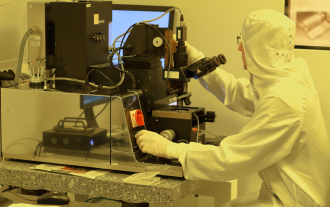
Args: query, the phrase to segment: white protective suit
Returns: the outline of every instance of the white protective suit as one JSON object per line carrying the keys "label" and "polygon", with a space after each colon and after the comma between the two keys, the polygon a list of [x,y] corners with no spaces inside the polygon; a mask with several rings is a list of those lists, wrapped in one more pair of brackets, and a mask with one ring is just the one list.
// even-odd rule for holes
{"label": "white protective suit", "polygon": [[[251,76],[251,82],[244,78],[236,80],[232,75],[219,68],[200,79],[200,83],[230,109],[246,116],[251,116],[249,123],[241,129],[239,133],[228,137],[222,141],[220,147],[191,143],[185,146],[181,144],[179,158],[184,170],[185,179],[199,179],[215,181],[225,181],[234,179],[257,172],[263,181],[260,193],[246,198],[235,200],[224,206],[267,206],[314,207],[318,206],[329,207],[330,161],[330,150],[328,138],[319,102],[319,98],[307,65],[304,59],[294,57],[295,23],[277,11],[269,10],[262,10],[251,13],[245,20],[242,29],[241,34],[248,70]],[[192,47],[189,53],[189,63],[194,62],[204,57],[202,53]]]}

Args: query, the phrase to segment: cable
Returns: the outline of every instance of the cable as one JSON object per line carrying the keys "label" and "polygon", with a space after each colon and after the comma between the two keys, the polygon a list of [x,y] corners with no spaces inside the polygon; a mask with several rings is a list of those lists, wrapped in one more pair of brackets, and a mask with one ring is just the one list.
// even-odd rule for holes
{"label": "cable", "polygon": [[112,200],[110,201],[120,202],[117,200],[112,199],[101,197],[93,197],[95,198],[90,198],[84,202],[88,202],[92,200],[99,199]]}
{"label": "cable", "polygon": [[22,140],[29,139],[39,142],[38,145],[40,142],[40,141],[36,139],[32,138],[22,138],[24,139],[20,139],[13,142],[4,150],[2,151],[5,152],[6,152],[7,149],[17,142]]}
{"label": "cable", "polygon": [[[42,141],[37,144],[39,145],[37,145],[35,150],[33,156],[37,156],[37,152],[39,147],[40,147],[41,144],[42,146]],[[39,157],[40,155],[40,150],[39,152]]]}
{"label": "cable", "polygon": [[[61,77],[58,77],[54,78],[49,78],[43,79],[47,81],[50,80],[58,80],[67,81],[71,81],[81,83],[85,83],[85,80],[81,80],[72,78]],[[100,85],[94,84],[96,83],[89,82],[89,86],[90,85],[94,87],[98,87]],[[110,89],[114,89],[116,87],[112,86],[101,86],[104,88]]]}
{"label": "cable", "polygon": [[104,111],[109,104],[109,101],[104,107],[95,117],[96,118]]}
{"label": "cable", "polygon": [[136,87],[136,82],[135,78],[132,73],[131,73],[128,71],[126,71],[117,67],[113,64],[113,57],[116,53],[118,55],[117,51],[118,52],[121,49],[128,49],[128,47],[118,47],[120,48],[116,48],[108,57],[109,62],[111,67],[121,72],[126,74],[131,78],[132,84],[132,88],[135,89]]}
{"label": "cable", "polygon": [[79,119],[81,119],[81,117],[84,113],[84,111],[82,111],[82,112],[79,116],[77,120],[78,121],[76,121],[74,126],[76,127]]}
{"label": "cable", "polygon": [[[168,13],[176,9],[180,10],[181,16],[183,15],[181,10],[177,7],[173,7],[160,16],[154,19],[141,22],[131,25],[127,30],[127,31],[116,38],[113,43],[112,46],[115,51],[114,50],[112,57],[115,53],[118,57],[118,63],[120,63],[122,72],[123,71],[125,71],[121,60],[120,53],[116,52],[120,49],[116,50],[117,49],[115,45],[116,42],[120,42],[117,40],[122,37],[123,37],[121,41],[120,48],[121,48],[126,36],[132,29],[135,25],[141,24],[145,24],[151,27],[148,23],[159,19],[166,15]],[[169,73],[171,61],[171,51],[168,43],[165,37],[155,28],[154,28],[156,31],[160,33],[163,38],[166,42],[170,51],[170,55],[169,56],[170,58],[168,71],[168,75],[169,77]],[[132,79],[133,74],[128,74],[131,78]],[[167,88],[168,86],[168,76],[166,80],[167,84]],[[112,64],[113,66],[112,59],[111,62]]]}
{"label": "cable", "polygon": [[[95,117],[96,118],[105,110],[109,103],[107,103],[104,107]],[[78,121],[76,121],[74,126],[76,127],[79,119],[84,119],[86,118],[81,118],[81,117],[84,113],[84,111],[82,111],[82,112],[79,116],[77,120]]]}
{"label": "cable", "polygon": [[199,121],[198,117],[195,113],[191,113],[195,115],[197,122],[198,127],[197,130],[197,134],[196,143],[199,143],[198,138],[199,140]]}
{"label": "cable", "polygon": [[158,32],[162,37],[166,43],[168,47],[169,51],[169,62],[167,72],[166,86],[169,87],[168,85],[169,73],[171,65],[172,59],[172,55],[170,54],[172,54],[170,46],[168,42],[162,33],[156,28],[151,26],[151,25],[144,23],[146,25],[152,28]]}
{"label": "cable", "polygon": [[111,84],[117,88],[116,86],[111,80],[111,79],[102,72],[98,70],[94,69],[93,69],[89,71],[86,76],[86,81],[84,82],[88,83],[88,78],[90,74],[92,71],[96,71],[103,75],[109,82],[111,82]]}
{"label": "cable", "polygon": [[10,185],[9,184],[9,188],[6,189],[1,192],[0,194],[6,192],[11,191],[11,190],[19,188],[20,187],[13,187]]}

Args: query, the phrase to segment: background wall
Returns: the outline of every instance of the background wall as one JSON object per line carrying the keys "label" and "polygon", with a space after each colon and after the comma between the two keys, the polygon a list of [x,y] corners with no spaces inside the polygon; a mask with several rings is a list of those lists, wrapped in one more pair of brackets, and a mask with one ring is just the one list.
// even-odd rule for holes
{"label": "background wall", "polygon": [[[284,0],[249,0],[215,1],[207,0],[203,1],[191,0],[160,0],[156,1],[152,0],[113,0],[113,3],[122,4],[136,4],[157,5],[176,6],[181,8],[185,16],[185,22],[188,28],[188,42],[201,51],[207,56],[213,56],[221,53],[226,56],[228,63],[221,68],[234,74],[236,78],[245,77],[248,75],[244,72],[240,53],[237,48],[236,37],[240,33],[242,22],[249,13],[255,10],[262,9],[274,9],[283,13],[284,9]],[[0,69],[12,67],[16,67],[20,42],[27,29],[27,0],[0,0]],[[195,106],[204,106],[207,110],[216,111],[217,116],[216,123],[208,124],[207,129],[219,135],[229,135],[237,133],[249,120],[249,119],[227,109],[214,97],[203,89],[197,81],[192,81],[189,86],[192,93],[192,104]],[[330,51],[302,50],[295,50],[296,57],[302,57],[306,59],[310,66],[311,73],[320,96],[323,113],[328,132],[330,132],[330,106],[329,90],[330,84],[329,79],[330,71]],[[247,177],[238,179],[238,196],[260,189],[260,180],[255,173]],[[42,2],[39,0],[33,0],[33,2]]]}

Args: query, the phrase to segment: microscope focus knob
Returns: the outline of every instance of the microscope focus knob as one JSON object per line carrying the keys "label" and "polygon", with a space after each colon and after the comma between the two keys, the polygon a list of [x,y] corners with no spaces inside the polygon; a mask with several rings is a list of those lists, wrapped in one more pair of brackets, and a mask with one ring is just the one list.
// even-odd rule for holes
{"label": "microscope focus knob", "polygon": [[155,47],[159,47],[163,45],[163,39],[159,37],[155,37],[153,40],[153,44]]}
{"label": "microscope focus knob", "polygon": [[174,131],[175,130],[169,129],[163,131],[159,134],[164,137],[170,141],[173,141],[174,140],[176,135]]}

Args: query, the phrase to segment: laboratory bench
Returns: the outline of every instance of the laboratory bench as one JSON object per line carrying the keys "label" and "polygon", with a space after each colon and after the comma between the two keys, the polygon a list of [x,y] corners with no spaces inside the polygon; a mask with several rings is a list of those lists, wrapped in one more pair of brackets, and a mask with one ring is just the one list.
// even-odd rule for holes
{"label": "laboratory bench", "polygon": [[42,189],[50,191],[66,192],[70,193],[86,195],[97,197],[104,197],[117,200],[121,200],[132,203],[153,203],[165,205],[173,205],[191,193],[195,191],[204,185],[212,183],[208,181],[198,181],[186,180],[183,178],[178,178],[162,176],[159,182],[154,183],[149,186],[124,183],[123,179],[133,174],[133,173],[114,171],[109,170],[108,173],[103,176],[97,177],[94,179],[83,177],[49,172],[30,169],[28,168],[41,164],[34,162],[11,160],[6,160],[0,163],[0,183],[3,184],[15,186],[27,189],[33,189],[37,190]]}

